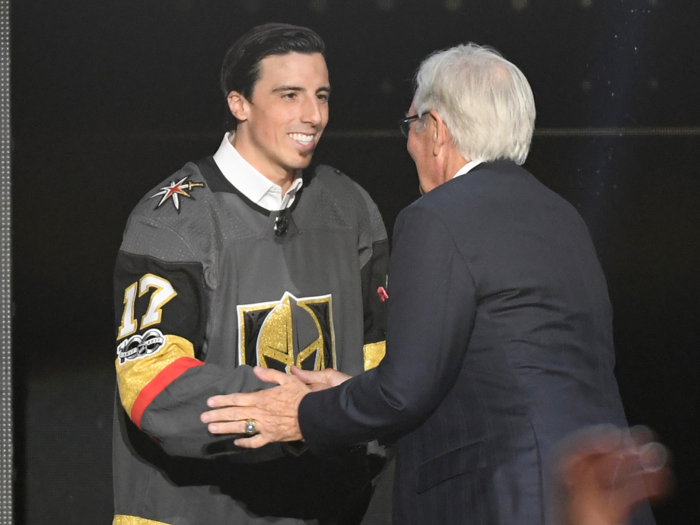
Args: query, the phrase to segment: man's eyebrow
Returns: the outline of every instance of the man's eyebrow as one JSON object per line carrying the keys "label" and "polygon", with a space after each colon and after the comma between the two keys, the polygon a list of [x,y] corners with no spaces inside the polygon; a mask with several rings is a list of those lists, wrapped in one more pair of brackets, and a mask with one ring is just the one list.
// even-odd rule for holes
{"label": "man's eyebrow", "polygon": [[[291,91],[302,92],[306,91],[306,88],[299,86],[287,85],[283,85],[277,87],[272,90],[273,93],[285,91]],[[330,86],[324,86],[317,89],[315,93],[321,92],[325,92],[330,93],[331,89]]]}
{"label": "man's eyebrow", "polygon": [[273,94],[274,92],[289,91],[306,91],[306,88],[305,88],[298,86],[287,85],[283,85],[277,87],[272,90]]}

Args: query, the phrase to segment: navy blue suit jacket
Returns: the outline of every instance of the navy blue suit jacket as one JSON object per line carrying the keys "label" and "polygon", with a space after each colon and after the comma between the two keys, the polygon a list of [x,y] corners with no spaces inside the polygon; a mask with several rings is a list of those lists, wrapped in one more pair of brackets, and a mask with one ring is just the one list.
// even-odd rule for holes
{"label": "navy blue suit jacket", "polygon": [[[439,186],[402,211],[396,222],[389,274],[389,311],[386,356],[379,366],[335,388],[305,396],[298,416],[304,437],[313,453],[330,453],[377,438],[385,442],[398,441],[394,505],[394,525],[412,524],[539,525],[551,522],[547,515],[554,484],[551,476],[556,445],[571,432],[588,425],[606,422],[626,425],[613,368],[612,314],[605,279],[585,224],[574,207],[509,160],[481,164],[467,174]],[[647,508],[640,523],[654,523]]]}

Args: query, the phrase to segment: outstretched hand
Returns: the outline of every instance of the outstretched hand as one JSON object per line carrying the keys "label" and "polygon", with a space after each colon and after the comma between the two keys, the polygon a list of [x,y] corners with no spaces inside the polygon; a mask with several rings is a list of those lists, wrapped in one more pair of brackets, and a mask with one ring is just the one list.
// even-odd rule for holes
{"label": "outstretched hand", "polygon": [[657,499],[667,494],[671,483],[671,474],[667,463],[668,453],[664,446],[654,441],[652,432],[643,427],[635,427],[629,432],[610,426],[602,426],[595,429],[590,429],[576,440],[569,454],[565,456],[560,466],[560,475],[565,493],[564,508],[568,525],[616,525],[625,524],[634,506],[647,499]]}
{"label": "outstretched hand", "polygon": [[206,404],[213,409],[202,414],[200,418],[202,422],[208,425],[208,430],[213,434],[244,434],[248,422],[253,422],[256,434],[249,437],[242,437],[234,441],[236,445],[243,448],[259,448],[271,442],[295,441],[303,438],[298,421],[298,408],[302,399],[307,393],[336,386],[351,377],[331,369],[314,372],[305,371],[292,367],[293,376],[275,370],[255,367],[254,372],[258,378],[265,382],[276,383],[280,386],[251,393],[237,393],[210,397]]}
{"label": "outstretched hand", "polygon": [[312,391],[322,390],[340,385],[351,377],[348,375],[331,368],[327,368],[319,371],[308,371],[292,366],[291,370],[293,374],[310,387]]}

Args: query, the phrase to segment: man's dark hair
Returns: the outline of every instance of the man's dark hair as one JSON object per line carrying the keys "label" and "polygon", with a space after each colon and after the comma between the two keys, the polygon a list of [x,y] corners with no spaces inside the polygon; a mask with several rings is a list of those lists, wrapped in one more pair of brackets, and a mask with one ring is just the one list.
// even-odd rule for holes
{"label": "man's dark hair", "polygon": [[[308,28],[280,23],[268,23],[253,28],[241,37],[229,48],[224,59],[221,71],[220,85],[226,98],[232,90],[241,93],[246,99],[250,100],[256,83],[260,74],[260,63],[264,58],[274,55],[283,55],[294,52],[304,54],[320,53],[325,56],[325,44],[319,35]],[[227,110],[227,120],[231,130],[235,130],[237,126],[237,120]]]}

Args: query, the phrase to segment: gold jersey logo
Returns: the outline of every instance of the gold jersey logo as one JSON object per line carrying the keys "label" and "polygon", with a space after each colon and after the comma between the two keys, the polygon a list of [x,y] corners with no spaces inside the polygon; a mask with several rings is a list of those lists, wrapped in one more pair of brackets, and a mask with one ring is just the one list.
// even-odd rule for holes
{"label": "gold jersey logo", "polygon": [[238,306],[239,334],[238,348],[240,364],[256,365],[267,368],[272,368],[289,373],[292,365],[305,370],[321,370],[327,368],[336,368],[336,361],[332,315],[331,295],[298,299],[286,291],[279,301]]}

